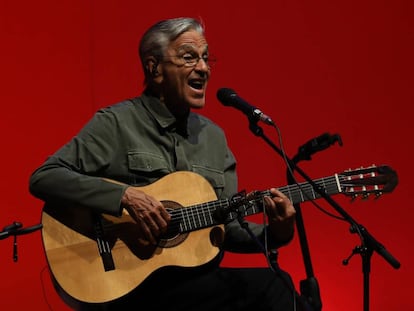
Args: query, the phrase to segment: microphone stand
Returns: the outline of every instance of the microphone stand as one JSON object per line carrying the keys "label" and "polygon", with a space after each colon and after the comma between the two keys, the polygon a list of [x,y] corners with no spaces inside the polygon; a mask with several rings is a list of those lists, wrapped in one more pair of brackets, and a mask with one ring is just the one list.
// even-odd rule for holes
{"label": "microphone stand", "polygon": [[[303,258],[307,279],[300,281],[300,292],[307,300],[314,311],[319,311],[322,309],[322,305],[318,282],[314,275],[311,259],[302,213],[299,203],[294,204],[296,212],[296,225]],[[311,160],[311,155],[319,151],[326,149],[338,141],[340,146],[342,146],[342,142],[341,138],[338,134],[332,135],[325,133],[316,138],[312,139],[300,147],[297,154],[292,159],[292,161],[296,166],[299,161],[304,160]],[[293,174],[293,170],[286,169],[287,179],[289,184],[295,184],[295,180]]]}
{"label": "microphone stand", "polygon": [[13,261],[16,262],[18,261],[17,238],[17,236],[26,234],[31,233],[42,228],[42,224],[38,224],[30,227],[22,228],[22,223],[14,221],[12,224],[5,226],[1,232],[0,233],[0,240],[13,236]]}
{"label": "microphone stand", "polygon": [[296,171],[312,186],[314,190],[334,208],[351,226],[351,233],[358,233],[361,240],[361,245],[354,248],[352,255],[342,263],[346,264],[353,255],[359,253],[362,258],[363,282],[363,311],[369,311],[369,278],[371,262],[370,261],[374,251],[384,258],[393,268],[398,269],[400,265],[399,261],[394,258],[386,249],[383,245],[376,240],[363,226],[358,223],[335,201],[319,186],[299,167],[295,163],[295,162],[285,156],[283,152],[265,135],[262,128],[257,124],[260,119],[258,115],[249,115],[249,128],[255,136],[261,137],[269,146],[281,156],[287,160],[289,167]]}

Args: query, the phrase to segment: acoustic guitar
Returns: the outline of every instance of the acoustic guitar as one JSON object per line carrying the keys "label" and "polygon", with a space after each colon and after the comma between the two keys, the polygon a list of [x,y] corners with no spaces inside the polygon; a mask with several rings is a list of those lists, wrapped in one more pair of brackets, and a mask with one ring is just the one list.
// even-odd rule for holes
{"label": "acoustic guitar", "polygon": [[[224,224],[240,216],[249,216],[263,211],[262,202],[263,196],[270,195],[270,190],[252,192],[247,196],[241,193],[228,200],[218,200],[213,189],[206,179],[194,172],[174,172],[147,186],[137,188],[160,200],[171,214],[171,222],[167,233],[161,238],[156,246],[144,244],[137,238],[138,233],[133,221],[126,211],[121,217],[94,214],[86,209],[72,206],[59,207],[46,204],[42,212],[42,239],[48,265],[52,276],[61,293],[77,301],[88,303],[105,303],[122,297],[137,287],[154,271],[166,266],[195,267],[208,263],[218,255],[223,237]],[[329,195],[341,194],[354,197],[378,196],[393,191],[398,182],[396,172],[388,166],[374,166],[347,171],[312,181],[323,191]],[[310,183],[305,182],[278,188],[295,204],[322,197]]]}

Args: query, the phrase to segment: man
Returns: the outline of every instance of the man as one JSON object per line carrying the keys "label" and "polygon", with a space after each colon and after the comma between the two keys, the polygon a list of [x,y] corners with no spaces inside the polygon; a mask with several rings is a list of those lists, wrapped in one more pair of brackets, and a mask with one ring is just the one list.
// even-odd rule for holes
{"label": "man", "polygon": [[[137,242],[144,247],[151,245],[156,246],[172,224],[172,213],[157,197],[146,192],[144,186],[150,185],[177,171],[197,173],[209,182],[217,198],[221,200],[230,199],[237,191],[236,161],[226,142],[224,132],[211,121],[193,111],[204,107],[207,83],[210,77],[212,59],[209,54],[208,46],[201,23],[193,18],[175,18],[156,23],[142,36],[139,52],[145,75],[145,91],[140,96],[100,110],[75,137],[49,158],[31,175],[30,190],[33,195],[54,206],[80,206],[97,214],[120,216],[126,213],[132,217],[137,234]],[[261,252],[263,244],[265,249],[276,248],[286,244],[293,238],[295,210],[288,198],[276,189],[271,189],[271,196],[263,196],[269,226],[248,222],[248,229],[235,219],[226,225],[223,241],[218,238],[216,242],[220,249],[220,255],[212,261],[191,269],[157,269],[133,291],[103,305],[86,304],[88,308],[101,307],[106,310],[161,310],[166,308],[173,310],[296,310],[294,288],[286,273],[265,268],[235,269],[218,267],[223,250],[244,253]]]}

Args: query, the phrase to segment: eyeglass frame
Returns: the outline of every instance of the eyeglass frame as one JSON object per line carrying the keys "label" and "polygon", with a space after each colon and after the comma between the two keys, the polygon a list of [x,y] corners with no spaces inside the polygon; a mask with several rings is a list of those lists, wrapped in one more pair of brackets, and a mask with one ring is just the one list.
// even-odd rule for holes
{"label": "eyeglass frame", "polygon": [[[185,66],[183,67],[191,68],[197,66],[197,65],[201,59],[202,59],[210,70],[217,60],[214,56],[206,54],[202,56],[196,55],[195,57],[195,53],[193,53],[187,52],[182,55],[165,56],[162,58],[164,58],[163,62],[168,62],[180,67]],[[185,63],[181,64],[178,64],[171,61],[168,61],[164,59],[167,58],[176,58],[180,59]]]}

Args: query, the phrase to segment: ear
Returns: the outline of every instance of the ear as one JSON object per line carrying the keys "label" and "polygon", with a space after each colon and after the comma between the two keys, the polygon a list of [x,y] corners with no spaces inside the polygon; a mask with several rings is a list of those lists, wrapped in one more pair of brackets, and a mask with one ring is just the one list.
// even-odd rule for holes
{"label": "ear", "polygon": [[153,56],[149,56],[146,60],[145,66],[146,74],[153,79],[160,75],[159,68],[160,67],[159,64],[158,60]]}

